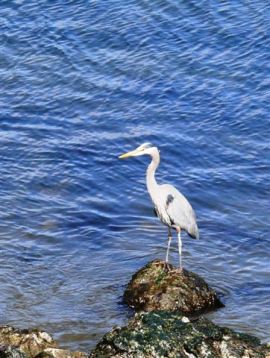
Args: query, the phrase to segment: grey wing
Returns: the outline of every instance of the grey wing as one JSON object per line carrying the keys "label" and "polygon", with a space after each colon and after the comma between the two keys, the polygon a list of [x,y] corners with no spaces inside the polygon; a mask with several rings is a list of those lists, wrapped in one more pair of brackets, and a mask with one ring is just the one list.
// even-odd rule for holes
{"label": "grey wing", "polygon": [[191,237],[198,239],[199,237],[199,232],[196,221],[196,217],[195,213],[187,199],[173,186],[168,184],[162,185],[163,196],[166,200],[165,204],[166,210],[172,224],[172,226],[175,225],[186,231]]}

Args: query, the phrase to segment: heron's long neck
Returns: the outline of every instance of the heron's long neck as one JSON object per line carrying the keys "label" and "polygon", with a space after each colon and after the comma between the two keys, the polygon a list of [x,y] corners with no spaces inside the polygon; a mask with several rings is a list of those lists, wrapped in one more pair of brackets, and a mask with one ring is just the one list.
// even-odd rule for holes
{"label": "heron's long neck", "polygon": [[146,180],[147,188],[150,195],[152,199],[154,194],[158,189],[158,185],[155,178],[155,172],[160,162],[160,156],[158,150],[156,150],[152,156],[152,160],[150,164],[147,169]]}

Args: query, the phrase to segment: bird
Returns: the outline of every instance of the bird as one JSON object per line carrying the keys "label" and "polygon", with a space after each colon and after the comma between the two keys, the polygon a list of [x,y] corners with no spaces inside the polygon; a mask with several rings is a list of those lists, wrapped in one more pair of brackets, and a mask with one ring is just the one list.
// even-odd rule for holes
{"label": "bird", "polygon": [[170,246],[172,238],[172,229],[176,230],[178,239],[179,266],[179,270],[182,271],[182,247],[181,230],[185,231],[192,239],[199,239],[199,230],[196,221],[196,215],[191,205],[184,195],[177,190],[173,185],[167,184],[158,184],[155,177],[155,173],[160,163],[160,153],[157,147],[149,143],[144,143],[135,149],[119,156],[119,159],[124,159],[130,157],[135,157],[145,155],[149,155],[152,159],[146,171],[146,185],[154,207],[154,211],[162,223],[168,227],[168,242],[165,260],[165,264],[168,268]]}

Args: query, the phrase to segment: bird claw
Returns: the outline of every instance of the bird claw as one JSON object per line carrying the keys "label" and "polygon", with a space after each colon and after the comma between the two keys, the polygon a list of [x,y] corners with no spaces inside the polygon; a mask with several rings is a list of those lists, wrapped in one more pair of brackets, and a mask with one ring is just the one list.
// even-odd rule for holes
{"label": "bird claw", "polygon": [[179,267],[175,270],[181,275],[185,272],[184,271],[183,267]]}
{"label": "bird claw", "polygon": [[164,265],[164,269],[167,273],[168,272],[172,271],[171,265],[167,262],[165,260]]}

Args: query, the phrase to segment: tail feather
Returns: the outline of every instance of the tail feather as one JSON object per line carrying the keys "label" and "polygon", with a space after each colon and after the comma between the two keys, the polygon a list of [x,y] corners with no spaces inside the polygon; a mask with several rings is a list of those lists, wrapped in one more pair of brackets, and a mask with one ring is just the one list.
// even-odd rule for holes
{"label": "tail feather", "polygon": [[194,239],[199,239],[200,236],[199,231],[199,230],[196,224],[188,231],[189,236]]}

